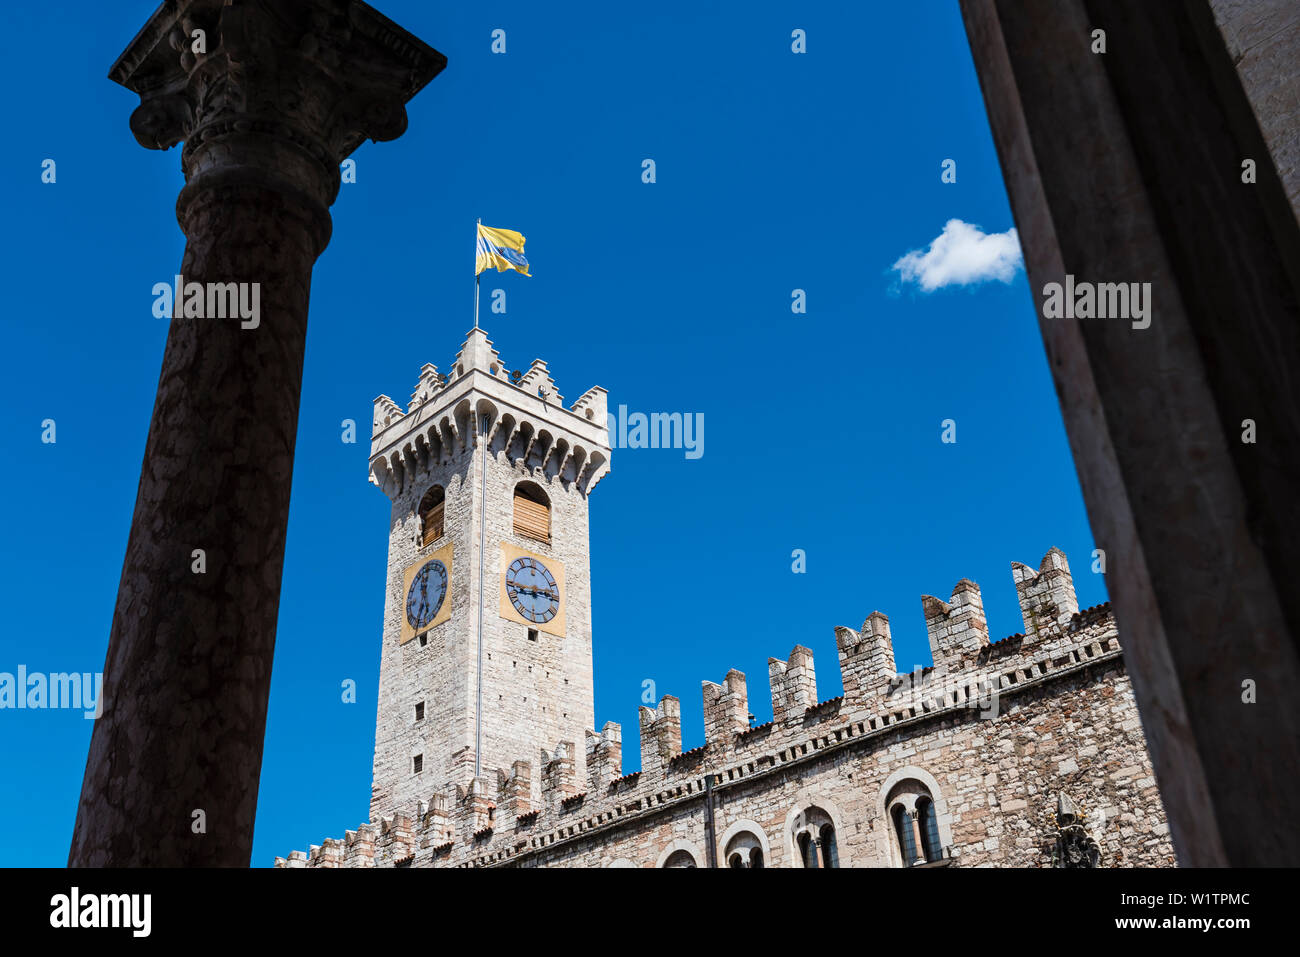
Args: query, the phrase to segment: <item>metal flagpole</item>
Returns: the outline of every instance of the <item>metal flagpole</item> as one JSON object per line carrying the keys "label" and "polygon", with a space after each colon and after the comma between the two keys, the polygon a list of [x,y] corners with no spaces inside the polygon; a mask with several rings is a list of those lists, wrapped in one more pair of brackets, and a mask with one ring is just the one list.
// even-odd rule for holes
{"label": "metal flagpole", "polygon": [[[478,330],[479,300],[479,287],[480,275],[476,261],[475,270],[475,297],[474,320],[474,328]],[[478,232],[476,227],[476,260],[477,258]],[[477,221],[478,225],[481,225],[481,217]]]}

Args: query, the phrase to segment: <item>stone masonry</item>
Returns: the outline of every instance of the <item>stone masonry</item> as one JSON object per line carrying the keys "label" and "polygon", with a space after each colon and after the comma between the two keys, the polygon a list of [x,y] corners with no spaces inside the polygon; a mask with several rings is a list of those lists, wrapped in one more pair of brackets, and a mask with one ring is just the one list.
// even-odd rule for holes
{"label": "stone masonry", "polygon": [[[888,617],[873,611],[858,629],[836,628],[843,695],[819,701],[813,653],[802,646],[768,662],[773,721],[751,727],[746,676],[733,669],[719,683],[703,682],[706,744],[682,753],[679,699],[669,696],[640,711],[641,770],[622,774],[621,728],[611,722],[594,731],[586,496],[610,466],[604,389],[593,389],[566,410],[540,360],[515,385],[482,331],[473,331],[446,383],[427,365],[407,412],[382,395],[376,404],[371,477],[394,501],[370,823],[275,862],[277,867],[484,866],[690,867],[725,866],[1053,866],[1070,824],[1082,824],[1089,856],[1101,866],[1173,866],[1174,852],[1110,607],[1079,610],[1066,555],[1052,548],[1037,567],[1011,566],[1026,631],[990,644],[979,586],[963,579],[946,599],[921,599],[935,665],[897,675]],[[446,539],[452,543],[451,618],[430,630],[428,643],[401,642],[404,571],[445,543],[420,548],[418,502],[434,482],[446,488]],[[564,566],[565,634],[528,638],[527,627],[498,614],[501,544],[513,542]],[[518,541],[511,527],[511,491],[521,479],[541,483],[552,506],[552,544]],[[474,774],[479,540],[484,541],[483,760]],[[413,717],[416,701],[426,702],[422,720]]]}

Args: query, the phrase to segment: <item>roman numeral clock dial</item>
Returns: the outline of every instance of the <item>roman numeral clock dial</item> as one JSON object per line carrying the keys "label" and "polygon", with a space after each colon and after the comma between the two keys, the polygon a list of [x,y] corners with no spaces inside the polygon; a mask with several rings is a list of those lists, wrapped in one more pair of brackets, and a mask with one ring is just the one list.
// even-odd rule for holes
{"label": "roman numeral clock dial", "polygon": [[541,624],[550,622],[559,611],[560,593],[556,580],[548,569],[537,559],[522,556],[509,565],[506,576],[507,595],[516,611],[527,620]]}
{"label": "roman numeral clock dial", "polygon": [[442,605],[447,591],[448,577],[446,567],[441,561],[431,560],[420,569],[411,582],[406,603],[406,612],[408,621],[412,628],[418,631],[426,627],[432,622]]}

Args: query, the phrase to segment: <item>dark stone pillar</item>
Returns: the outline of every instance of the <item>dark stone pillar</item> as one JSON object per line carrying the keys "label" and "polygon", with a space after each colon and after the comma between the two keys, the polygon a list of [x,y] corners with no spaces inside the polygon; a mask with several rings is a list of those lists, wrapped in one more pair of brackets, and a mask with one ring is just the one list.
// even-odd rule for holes
{"label": "dark stone pillar", "polygon": [[[68,864],[88,866],[246,866],[250,859],[282,572],[313,263],[327,244],[341,161],[365,139],[392,140],[406,129],[405,103],[446,65],[441,55],[357,0],[170,0],[159,8],[115,64],[109,76],[142,97],[130,125],[141,145],[164,150],[184,140],[182,164],[186,179],[176,210],[187,243],[180,271],[185,282],[258,284],[258,318],[184,318],[180,302],[169,330],[104,669],[104,713],[95,723]],[[196,574],[194,550],[203,550],[206,571]],[[201,811],[207,833],[195,833]]]}
{"label": "dark stone pillar", "polygon": [[[1291,587],[1300,556],[1300,232],[1249,100],[1206,1],[1154,5],[1121,0],[1065,0],[1047,5],[1008,0],[960,0],[1024,253],[1031,289],[1097,545],[1107,553],[1107,581],[1180,864],[1189,865],[1294,865],[1300,854],[1292,791],[1300,773],[1300,711],[1293,698],[1300,681],[1300,606]],[[1068,274],[1083,282],[1151,282],[1151,325],[1141,330],[1124,320],[1043,318],[1043,288]],[[1256,160],[1257,182],[1242,183],[1242,161]],[[1106,31],[1106,53],[1092,52],[1094,29]],[[1257,443],[1242,442],[1245,419],[1256,422]],[[1257,704],[1242,701],[1246,681],[1255,682]],[[1095,773],[1109,773],[1101,754]]]}

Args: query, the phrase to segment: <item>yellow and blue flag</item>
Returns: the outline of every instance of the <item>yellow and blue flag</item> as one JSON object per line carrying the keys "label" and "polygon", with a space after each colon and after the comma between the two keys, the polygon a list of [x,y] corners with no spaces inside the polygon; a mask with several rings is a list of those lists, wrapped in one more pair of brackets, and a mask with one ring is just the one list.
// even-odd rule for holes
{"label": "yellow and blue flag", "polygon": [[476,276],[488,268],[495,267],[499,273],[511,269],[529,277],[529,264],[523,253],[525,238],[521,233],[511,230],[484,226],[480,223],[477,227],[476,266]]}

